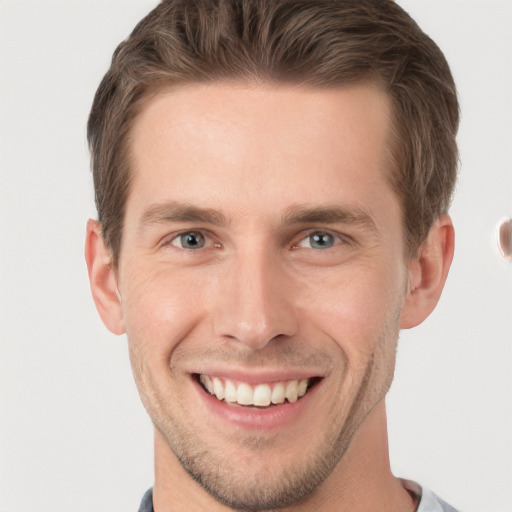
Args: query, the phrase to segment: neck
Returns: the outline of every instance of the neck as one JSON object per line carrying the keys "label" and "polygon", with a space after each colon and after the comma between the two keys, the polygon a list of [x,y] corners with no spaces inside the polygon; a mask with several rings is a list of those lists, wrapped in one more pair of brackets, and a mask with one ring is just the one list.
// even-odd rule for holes
{"label": "neck", "polygon": [[[417,504],[411,496],[391,473],[389,458],[385,404],[382,400],[368,415],[359,427],[351,442],[349,447],[331,474],[315,492],[305,501],[280,510],[280,512],[311,512],[315,511],[358,512],[365,512],[369,510],[381,512],[413,512]],[[155,430],[155,482],[153,494],[154,507],[157,512],[184,512],[189,510],[215,512],[228,512],[232,509],[214,499],[194,480],[185,472],[164,438],[159,432]]]}

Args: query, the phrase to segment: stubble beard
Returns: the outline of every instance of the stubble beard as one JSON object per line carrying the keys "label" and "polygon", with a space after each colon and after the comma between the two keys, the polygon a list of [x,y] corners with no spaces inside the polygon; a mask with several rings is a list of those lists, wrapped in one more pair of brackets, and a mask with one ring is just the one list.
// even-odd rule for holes
{"label": "stubble beard", "polygon": [[[215,499],[235,510],[269,512],[306,502],[331,474],[347,450],[358,428],[371,411],[387,394],[393,379],[399,330],[397,313],[383,329],[375,351],[367,362],[364,373],[350,408],[338,429],[326,432],[318,441],[319,445],[306,456],[299,458],[305,444],[312,444],[297,438],[297,457],[285,466],[277,469],[272,465],[274,444],[279,449],[279,442],[271,438],[262,438],[256,434],[240,437],[240,449],[257,457],[265,457],[267,465],[255,473],[254,468],[247,465],[248,471],[244,472],[229,456],[207,443],[185,422],[166,412],[161,400],[157,415],[152,415],[155,426],[166,441],[186,472]],[[144,399],[148,413],[152,408]]]}
{"label": "stubble beard", "polygon": [[[319,445],[306,457],[296,460],[277,470],[270,465],[258,473],[246,474],[224,454],[213,451],[211,447],[207,447],[187,425],[173,420],[168,416],[164,422],[157,423],[157,428],[166,440],[185,471],[214,498],[234,510],[245,511],[277,511],[289,506],[306,502],[329,476],[342,458],[359,426],[375,405],[383,399],[388,390],[392,380],[392,374],[379,390],[370,390],[373,384],[372,375],[375,368],[376,357],[372,357],[368,363],[356,397],[348,413],[347,418],[339,430],[326,433]],[[272,450],[273,440],[263,440],[256,435],[239,439],[242,450],[254,453],[254,457],[265,456],[269,461],[273,461]],[[304,444],[301,439],[297,439],[298,451],[301,451]]]}
{"label": "stubble beard", "polygon": [[[322,440],[321,446],[305,459],[298,461],[292,461],[285,467],[272,471],[272,461],[269,468],[261,469],[258,473],[249,475],[240,470],[236,465],[205,448],[199,448],[192,432],[174,428],[172,434],[161,431],[185,471],[214,498],[234,510],[269,512],[306,501],[331,473],[347,449],[355,428],[347,424],[332,443],[332,438]],[[269,461],[273,460],[271,448],[267,451],[272,442],[263,442],[257,436],[241,440],[241,449],[253,452],[255,457],[267,452]],[[301,440],[297,439],[298,446],[303,447]]]}

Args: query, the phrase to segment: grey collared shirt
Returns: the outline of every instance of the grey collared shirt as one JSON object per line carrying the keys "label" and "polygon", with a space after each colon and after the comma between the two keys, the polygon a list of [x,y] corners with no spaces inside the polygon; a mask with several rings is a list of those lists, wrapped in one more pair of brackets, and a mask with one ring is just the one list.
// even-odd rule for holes
{"label": "grey collared shirt", "polygon": [[416,512],[459,512],[436,495],[430,490],[422,487],[415,482],[408,480],[400,479],[403,487],[413,494],[417,496],[420,501]]}
{"label": "grey collared shirt", "polygon": [[149,489],[144,495],[141,502],[139,510],[139,512],[154,512],[152,498],[152,489]]}
{"label": "grey collared shirt", "polygon": [[[416,512],[459,512],[449,505],[431,491],[428,489],[422,489],[419,485],[412,481],[402,480],[404,487],[415,494],[421,497],[419,505]],[[152,489],[149,489],[145,494],[140,505],[139,512],[154,512],[152,500]]]}

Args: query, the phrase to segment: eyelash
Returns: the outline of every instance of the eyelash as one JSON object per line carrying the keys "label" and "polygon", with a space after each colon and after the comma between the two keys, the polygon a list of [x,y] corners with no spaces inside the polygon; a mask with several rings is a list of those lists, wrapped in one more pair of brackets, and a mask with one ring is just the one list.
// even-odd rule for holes
{"label": "eyelash", "polygon": [[[176,247],[176,249],[188,252],[194,252],[205,247],[201,247],[197,249],[191,248],[180,247],[172,243],[177,240],[181,237],[188,235],[201,235],[205,241],[205,245],[209,245],[208,243],[212,238],[209,232],[204,230],[198,229],[192,229],[173,234],[165,238],[162,244],[161,243],[162,247],[167,247],[172,246]],[[221,248],[221,243],[213,243],[213,248]]]}
{"label": "eyelash", "polygon": [[[173,234],[165,238],[162,244],[162,247],[167,247],[172,246],[179,250],[185,251],[189,253],[199,251],[200,249],[217,248],[222,248],[221,244],[217,242],[212,242],[212,235],[207,231],[200,229],[192,229]],[[340,244],[344,244],[353,245],[353,241],[351,237],[327,230],[320,230],[316,229],[301,234],[301,238],[290,246],[292,250],[297,250],[301,248],[300,244],[314,236],[328,236],[332,238],[333,242],[331,246],[322,248],[306,247],[304,248],[317,251],[325,251],[334,247]],[[191,248],[181,247],[173,243],[173,242],[186,235],[201,235],[205,241],[205,246],[197,248]]]}
{"label": "eyelash", "polygon": [[332,244],[328,247],[306,247],[307,249],[311,249],[317,251],[324,251],[335,247],[340,244],[347,244],[349,241],[348,237],[328,230],[315,230],[307,233],[295,244],[292,247],[293,250],[299,249],[302,243],[309,239],[310,243],[313,236],[314,237],[330,237],[332,240]]}

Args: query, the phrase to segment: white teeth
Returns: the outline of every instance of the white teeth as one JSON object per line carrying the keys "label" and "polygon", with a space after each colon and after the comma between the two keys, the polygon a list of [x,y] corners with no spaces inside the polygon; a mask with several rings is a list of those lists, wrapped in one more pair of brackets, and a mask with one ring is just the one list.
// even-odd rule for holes
{"label": "white teeth", "polygon": [[220,400],[224,400],[229,403],[236,403],[246,406],[252,406],[266,407],[272,404],[283,404],[286,400],[291,403],[295,402],[301,397],[305,395],[308,389],[309,379],[293,380],[271,384],[259,384],[254,387],[246,383],[236,384],[229,380],[224,381],[217,377],[212,378],[207,375],[202,374],[199,379],[202,384],[209,393],[216,396]]}
{"label": "white teeth", "polygon": [[243,383],[238,386],[237,393],[237,402],[242,405],[253,405],[253,391],[251,386],[247,384]]}
{"label": "white teeth", "polygon": [[260,384],[254,389],[253,396],[253,404],[256,406],[269,406],[271,402],[271,390],[269,385],[265,384]]}
{"label": "white teeth", "polygon": [[291,381],[287,383],[286,389],[285,396],[288,401],[292,403],[297,401],[298,397],[298,382],[296,381]]}
{"label": "white teeth", "polygon": [[273,404],[279,404],[284,403],[285,399],[285,387],[283,383],[278,383],[274,388],[272,392],[271,400]]}
{"label": "white teeth", "polygon": [[226,402],[236,402],[237,400],[237,390],[235,386],[230,380],[226,381],[225,390],[225,398]]}
{"label": "white teeth", "polygon": [[303,379],[299,381],[298,388],[298,396],[299,398],[303,396],[306,392],[308,387],[309,381],[308,379]]}
{"label": "white teeth", "polygon": [[214,393],[217,397],[220,400],[224,399],[225,395],[225,392],[223,384],[220,379],[219,379],[215,377],[213,379],[213,387]]}
{"label": "white teeth", "polygon": [[213,384],[209,376],[207,375],[203,375],[203,373],[200,377],[200,381],[208,391],[209,391],[212,395],[214,391]]}

